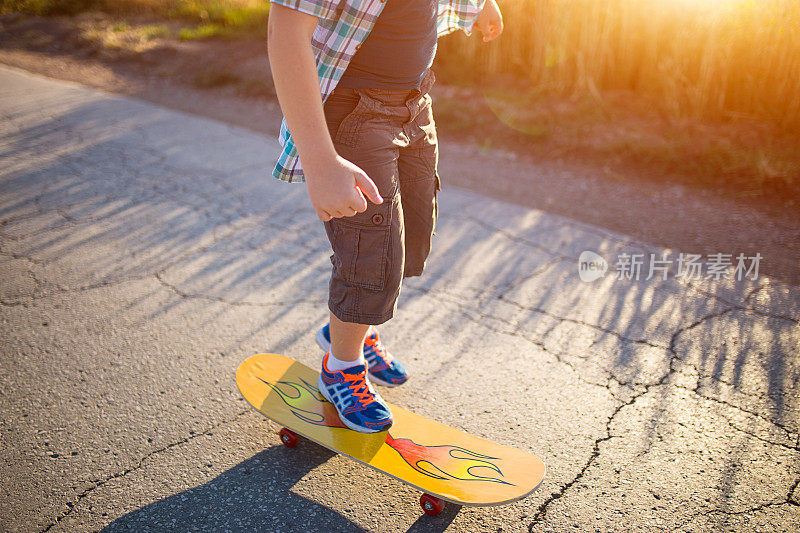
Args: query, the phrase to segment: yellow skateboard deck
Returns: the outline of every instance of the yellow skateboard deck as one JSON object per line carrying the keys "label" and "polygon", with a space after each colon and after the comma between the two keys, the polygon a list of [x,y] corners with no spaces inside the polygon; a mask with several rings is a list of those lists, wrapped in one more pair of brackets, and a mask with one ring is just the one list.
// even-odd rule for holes
{"label": "yellow skateboard deck", "polygon": [[[389,475],[435,497],[461,505],[486,506],[509,503],[527,496],[539,486],[545,473],[545,465],[538,457],[523,451],[476,437],[390,404],[394,425],[387,431],[368,434],[356,432],[342,425],[334,406],[322,397],[317,387],[319,373],[288,357],[276,354],[257,354],[243,361],[236,372],[237,386],[246,400],[267,417],[292,431],[281,435],[286,445],[294,445],[292,432]],[[423,502],[423,509],[430,514],[437,514],[428,506]]]}

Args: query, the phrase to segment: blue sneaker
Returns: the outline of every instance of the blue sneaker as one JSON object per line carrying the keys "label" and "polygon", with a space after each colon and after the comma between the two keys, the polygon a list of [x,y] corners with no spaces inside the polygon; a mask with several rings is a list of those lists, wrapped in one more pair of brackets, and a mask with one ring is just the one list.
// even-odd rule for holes
{"label": "blue sneaker", "polygon": [[361,364],[339,371],[329,371],[327,367],[329,352],[323,357],[322,370],[318,383],[319,392],[335,406],[343,423],[348,427],[358,432],[371,433],[388,430],[392,425],[393,421],[389,407],[380,396],[373,389],[366,376],[366,365]]}
{"label": "blue sneaker", "polygon": [[[380,385],[391,387],[400,385],[407,381],[408,377],[406,370],[401,363],[392,357],[382,344],[376,331],[365,339],[363,350],[364,355],[369,367],[370,381]],[[329,324],[327,324],[317,331],[316,338],[317,342],[324,351],[329,352],[331,346]]]}

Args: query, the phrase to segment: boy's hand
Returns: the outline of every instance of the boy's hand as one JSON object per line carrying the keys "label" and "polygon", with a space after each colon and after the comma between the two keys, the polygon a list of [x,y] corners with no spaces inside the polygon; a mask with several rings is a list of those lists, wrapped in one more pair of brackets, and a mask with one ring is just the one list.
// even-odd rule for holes
{"label": "boy's hand", "polygon": [[498,37],[503,32],[503,24],[502,15],[498,6],[495,0],[486,0],[483,8],[476,20],[473,27],[478,30],[483,34],[483,41],[488,42]]}
{"label": "boy's hand", "polygon": [[351,216],[363,212],[367,209],[367,198],[376,204],[381,204],[383,200],[376,185],[361,168],[344,158],[337,155],[335,161],[329,162],[318,167],[304,168],[309,197],[318,217],[324,221],[336,218]]}

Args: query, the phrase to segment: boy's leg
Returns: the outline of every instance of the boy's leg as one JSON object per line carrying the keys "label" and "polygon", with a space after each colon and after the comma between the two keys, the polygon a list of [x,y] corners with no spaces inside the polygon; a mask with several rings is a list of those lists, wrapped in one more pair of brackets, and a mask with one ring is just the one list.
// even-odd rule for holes
{"label": "boy's leg", "polygon": [[337,89],[325,104],[326,119],[338,153],[364,170],[376,184],[384,202],[377,205],[370,202],[365,212],[325,222],[325,229],[333,250],[332,260],[333,266],[329,291],[330,327],[321,329],[317,337],[327,336],[331,349],[323,358],[319,387],[324,397],[334,403],[344,424],[358,431],[369,432],[387,430],[393,421],[388,406],[374,390],[367,376],[367,365],[362,351],[370,324],[382,324],[393,315],[402,280],[403,266],[403,244],[402,215],[397,178],[397,147],[393,142],[394,137],[383,114],[381,102],[354,91]]}
{"label": "boy's leg", "polygon": [[385,200],[381,206],[369,205],[367,213],[355,217],[329,221],[325,226],[334,249],[330,299],[331,317],[330,326],[323,327],[317,334],[318,343],[340,360],[356,361],[360,354],[360,340],[369,365],[370,376],[376,383],[394,387],[406,381],[408,373],[384,348],[376,332],[367,330],[367,324],[379,324],[389,319],[393,313],[403,277],[420,275],[429,251],[435,215],[438,178],[436,174],[437,142],[428,92],[435,79],[431,70],[419,89],[400,94],[379,90],[358,91],[337,89],[324,106],[330,132],[339,153],[365,170],[375,182]]}
{"label": "boy's leg", "polygon": [[[366,211],[349,217],[335,218],[323,223],[333,251],[332,259],[333,267],[329,290],[329,308],[340,324],[378,325],[385,322],[393,316],[401,285],[404,259],[402,214],[397,176],[398,146],[393,143],[394,135],[384,114],[381,101],[366,94],[367,90],[341,89],[337,88],[325,104],[325,113],[331,135],[338,153],[365,171],[375,183],[383,199],[383,204],[368,203]],[[360,334],[363,328],[349,326],[341,332],[354,329]],[[355,340],[348,338],[343,341],[347,347]],[[338,344],[335,331],[331,340]]]}
{"label": "boy's leg", "polygon": [[330,324],[331,352],[336,359],[343,361],[355,362],[360,361],[363,355],[363,343],[369,329],[370,325],[361,324],[341,321],[330,311]]}

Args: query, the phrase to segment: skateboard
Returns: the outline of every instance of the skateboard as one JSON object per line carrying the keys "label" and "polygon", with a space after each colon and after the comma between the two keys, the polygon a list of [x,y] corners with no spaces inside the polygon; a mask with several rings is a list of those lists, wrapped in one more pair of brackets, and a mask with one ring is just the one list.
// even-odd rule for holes
{"label": "skateboard", "polygon": [[538,488],[545,473],[545,466],[539,458],[527,452],[479,438],[390,404],[394,422],[388,431],[367,434],[351,430],[342,423],[334,406],[323,398],[317,387],[319,373],[292,358],[276,354],[257,354],[241,362],[236,374],[237,385],[244,398],[261,413],[283,427],[279,434],[283,445],[294,448],[300,436],[384,473],[421,491],[420,504],[424,512],[435,516],[443,510],[445,502],[470,506],[494,506],[512,502],[525,497]]}

